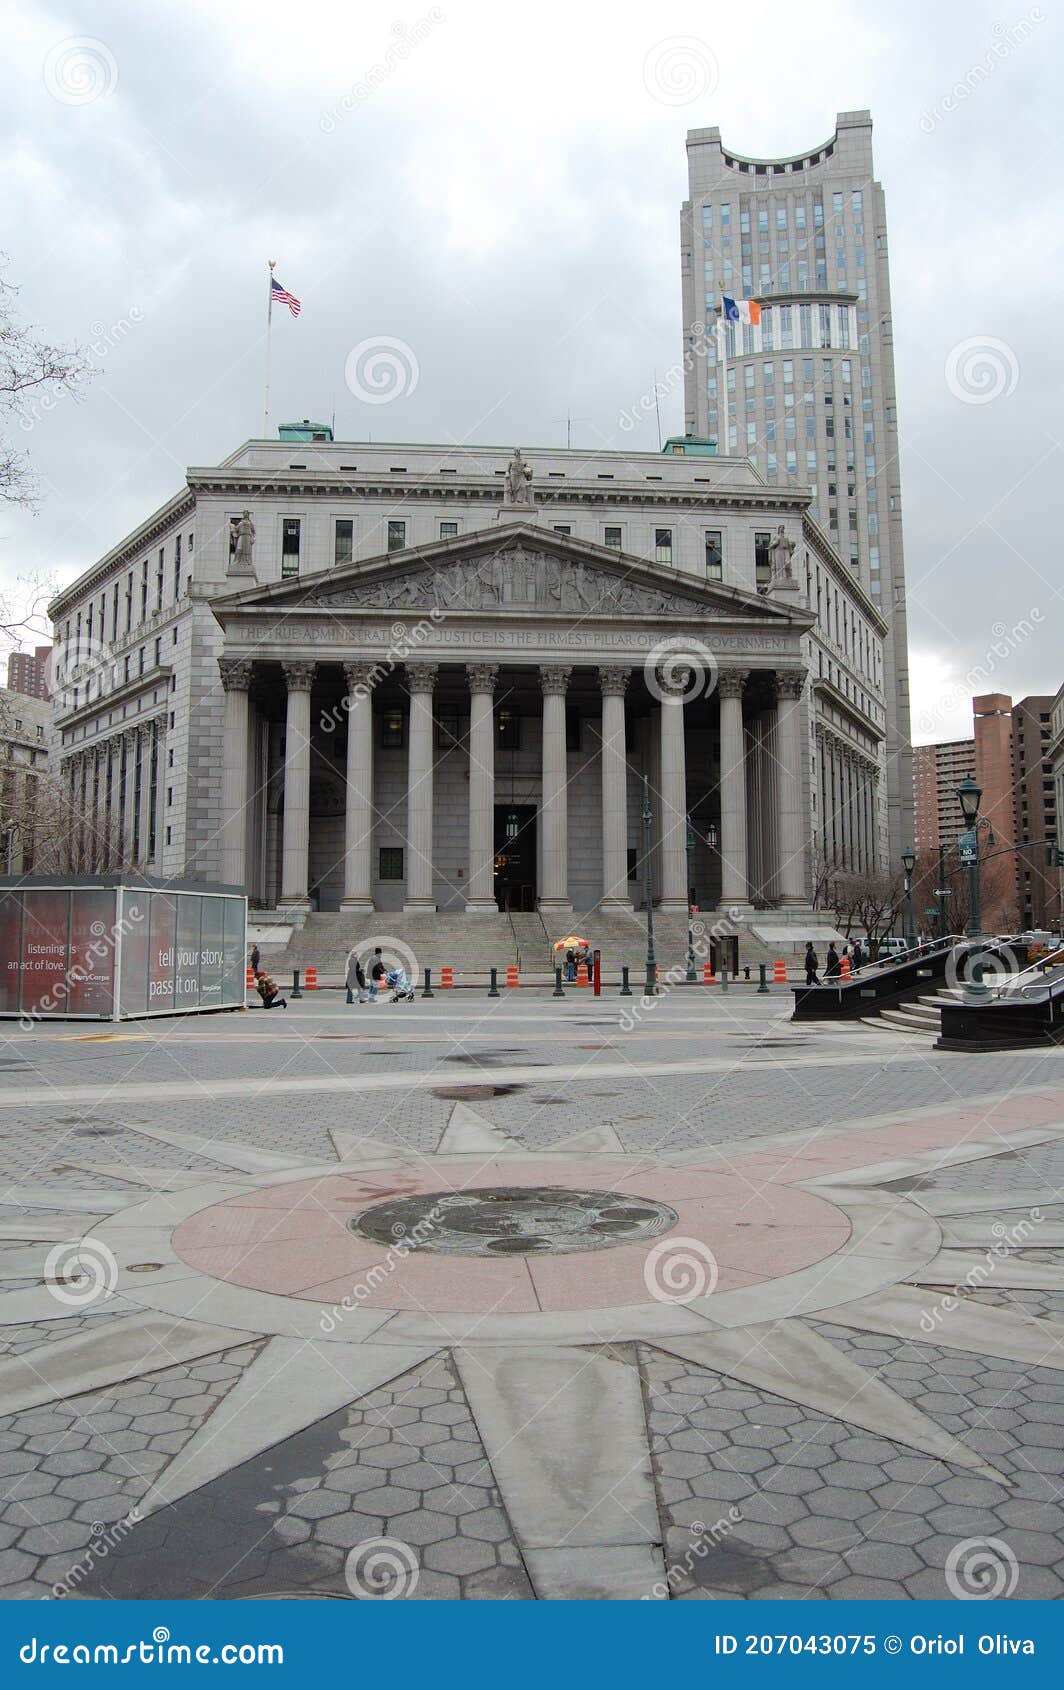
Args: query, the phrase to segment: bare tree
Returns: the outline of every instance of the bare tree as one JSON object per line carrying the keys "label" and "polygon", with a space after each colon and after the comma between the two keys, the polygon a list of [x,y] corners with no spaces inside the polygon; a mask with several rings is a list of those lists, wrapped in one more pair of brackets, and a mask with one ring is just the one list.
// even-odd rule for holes
{"label": "bare tree", "polygon": [[867,937],[871,956],[875,955],[881,938],[891,932],[904,901],[904,889],[901,877],[881,872],[862,873],[840,870],[833,873],[829,885],[830,901],[825,906],[832,909],[837,924],[847,941],[856,934]]}
{"label": "bare tree", "polygon": [[14,872],[40,874],[117,872],[133,866],[128,851],[122,850],[122,832],[118,816],[107,816],[97,820],[83,812],[65,782],[42,769],[34,769],[13,761],[0,777],[0,836]]}
{"label": "bare tree", "polygon": [[[0,276],[0,501],[31,507],[36,503],[36,483],[27,454],[7,435],[12,417],[32,424],[34,404],[51,404],[61,393],[73,394],[75,387],[90,375],[90,364],[80,348],[54,345],[21,319],[17,312],[17,289]],[[0,269],[8,261],[0,254]]]}

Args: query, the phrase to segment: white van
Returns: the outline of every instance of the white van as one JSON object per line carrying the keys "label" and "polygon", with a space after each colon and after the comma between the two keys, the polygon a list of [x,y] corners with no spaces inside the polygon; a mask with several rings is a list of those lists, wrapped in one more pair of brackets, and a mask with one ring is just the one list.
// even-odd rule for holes
{"label": "white van", "polygon": [[888,936],[879,940],[878,949],[878,960],[887,960],[903,953],[908,949],[907,941],[903,938],[894,936]]}

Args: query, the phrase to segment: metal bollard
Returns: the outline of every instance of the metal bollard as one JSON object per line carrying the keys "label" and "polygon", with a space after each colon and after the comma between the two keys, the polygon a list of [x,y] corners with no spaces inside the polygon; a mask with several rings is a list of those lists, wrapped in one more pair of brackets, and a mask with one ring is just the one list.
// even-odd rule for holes
{"label": "metal bollard", "polygon": [[431,967],[427,967],[424,971],[424,984],[422,992],[422,998],[433,998],[435,994],[432,989],[431,978]]}
{"label": "metal bollard", "polygon": [[769,989],[767,983],[767,971],[766,964],[762,963],[758,965],[759,969],[759,978],[758,993],[768,993]]}
{"label": "metal bollard", "polygon": [[725,994],[729,989],[729,976],[727,966],[723,965],[721,969],[721,989]]}
{"label": "metal bollard", "polygon": [[632,994],[629,982],[629,965],[622,965],[621,973],[622,977],[622,982],[619,995],[624,996],[631,996]]}
{"label": "metal bollard", "polygon": [[300,988],[300,970],[297,968],[293,968],[293,986],[290,994],[291,998],[296,999],[302,998],[303,994]]}
{"label": "metal bollard", "polygon": [[497,998],[500,996],[497,983],[497,967],[491,967],[490,972],[490,985],[488,994],[489,998]]}
{"label": "metal bollard", "polygon": [[555,967],[555,984],[554,991],[552,995],[558,999],[565,996],[562,986],[562,970],[560,966]]}

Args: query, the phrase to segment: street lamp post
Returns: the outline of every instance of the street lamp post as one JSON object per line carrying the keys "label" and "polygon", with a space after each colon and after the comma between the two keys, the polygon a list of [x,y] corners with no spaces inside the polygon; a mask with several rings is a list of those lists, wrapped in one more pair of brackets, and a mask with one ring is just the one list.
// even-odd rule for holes
{"label": "street lamp post", "polygon": [[[968,869],[969,897],[969,915],[966,933],[969,940],[978,940],[982,931],[980,896],[978,823],[982,789],[974,779],[967,777],[959,783],[956,792],[966,827],[959,840],[962,861],[966,861]],[[981,953],[977,950],[972,961],[970,990],[976,993],[985,993],[987,989],[983,983]]]}
{"label": "street lamp post", "polygon": [[647,933],[646,972],[644,996],[648,997],[656,995],[656,963],[654,945],[652,887],[651,878],[651,837],[652,817],[648,776],[643,774],[643,807],[642,811],[644,851],[643,858],[643,875]]}
{"label": "street lamp post", "polygon": [[685,817],[686,833],[687,893],[687,950],[686,983],[696,983],[696,973],[693,940],[692,909],[692,856],[695,840],[689,814]]}
{"label": "street lamp post", "polygon": [[916,862],[915,852],[911,849],[902,852],[901,859],[905,877],[905,891],[907,910],[907,946],[910,951],[916,949],[917,939],[915,928],[912,889],[912,879]]}

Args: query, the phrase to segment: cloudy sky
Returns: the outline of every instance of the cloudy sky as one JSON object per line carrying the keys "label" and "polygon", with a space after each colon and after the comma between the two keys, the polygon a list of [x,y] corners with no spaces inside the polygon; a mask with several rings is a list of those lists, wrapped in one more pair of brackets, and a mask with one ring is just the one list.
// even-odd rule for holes
{"label": "cloudy sky", "polygon": [[[304,303],[300,320],[275,320],[272,418],[334,415],[341,437],[563,445],[568,414],[575,446],[657,445],[652,418],[639,436],[619,433],[618,418],[680,354],[678,211],[686,190],[685,130],[717,123],[735,149],[760,156],[799,152],[831,136],[836,110],[872,108],[878,173],[888,193],[910,604],[914,740],[966,734],[970,691],[1053,692],[1064,678],[1064,562],[1061,282],[1060,10],[1056,1],[847,3],[641,6],[548,0],[512,9],[484,0],[283,3],[279,0],[160,0],[51,7],[22,0],[3,17],[8,63],[0,73],[0,162],[7,213],[2,241],[24,315],[53,337],[87,345],[97,375],[80,397],[28,415],[12,432],[31,453],[42,487],[35,515],[0,507],[0,575],[10,595],[28,575],[70,580],[181,485],[186,464],[212,464],[261,429],[266,258]],[[404,393],[386,406],[359,400],[351,349],[385,336],[403,342]],[[664,403],[664,428],[682,429],[680,392]]]}

